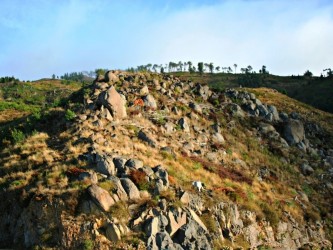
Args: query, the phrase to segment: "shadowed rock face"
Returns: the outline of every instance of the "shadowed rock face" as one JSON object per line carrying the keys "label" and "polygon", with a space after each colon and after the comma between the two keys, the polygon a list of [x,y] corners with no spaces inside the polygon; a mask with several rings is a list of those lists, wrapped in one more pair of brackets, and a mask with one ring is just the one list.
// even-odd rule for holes
{"label": "shadowed rock face", "polygon": [[290,145],[294,145],[301,142],[305,139],[304,127],[303,124],[300,120],[290,119],[284,124],[283,131],[283,136]]}

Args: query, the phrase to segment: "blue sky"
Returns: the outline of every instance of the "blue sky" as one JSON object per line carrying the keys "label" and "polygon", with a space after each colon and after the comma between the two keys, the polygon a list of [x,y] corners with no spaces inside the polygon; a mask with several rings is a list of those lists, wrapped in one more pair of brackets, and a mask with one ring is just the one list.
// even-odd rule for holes
{"label": "blue sky", "polygon": [[302,74],[308,69],[318,76],[327,67],[333,68],[333,0],[198,0],[194,1],[166,0],[0,0],[0,76],[15,76],[23,80],[33,80],[74,71],[91,70],[98,68],[120,69],[150,63],[162,64],[171,61],[213,62],[215,66],[223,67],[238,64],[238,69],[250,65],[257,71],[264,64],[271,73],[281,75]]}

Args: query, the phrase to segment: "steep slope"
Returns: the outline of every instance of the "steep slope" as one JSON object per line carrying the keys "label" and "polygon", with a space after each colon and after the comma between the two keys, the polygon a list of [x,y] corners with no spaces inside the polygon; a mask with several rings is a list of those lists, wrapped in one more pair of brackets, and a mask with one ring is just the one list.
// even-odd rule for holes
{"label": "steep slope", "polygon": [[[0,181],[2,202],[0,208],[4,213],[0,215],[0,247],[70,248],[101,249],[129,248],[150,249],[184,249],[257,248],[264,247],[296,249],[300,247],[330,247],[332,238],[332,178],[333,160],[332,115],[308,107],[269,89],[229,89],[223,92],[212,92],[208,86],[190,81],[185,82],[176,77],[148,73],[132,74],[126,72],[110,71],[104,76],[99,76],[93,84],[78,93],[62,108],[52,109],[33,124],[36,131],[16,144],[7,143],[7,147],[2,149],[0,164]],[[191,185],[194,180],[205,183],[204,191],[200,192]]]}

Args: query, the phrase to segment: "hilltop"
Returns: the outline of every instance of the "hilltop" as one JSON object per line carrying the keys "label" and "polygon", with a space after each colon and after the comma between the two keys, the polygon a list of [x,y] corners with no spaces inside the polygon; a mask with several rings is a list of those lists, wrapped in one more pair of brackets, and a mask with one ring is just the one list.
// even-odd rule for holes
{"label": "hilltop", "polygon": [[[104,75],[99,75],[92,84],[64,83],[58,80],[47,80],[30,83],[12,83],[2,87],[1,112],[0,193],[4,200],[0,205],[0,247],[71,249],[191,249],[284,248],[289,249],[331,247],[333,238],[332,206],[333,202],[333,115],[306,105],[270,88],[240,88],[235,76],[226,74],[203,75],[136,73],[121,71],[109,71]],[[193,181],[204,182],[205,188],[200,192],[192,186]]]}

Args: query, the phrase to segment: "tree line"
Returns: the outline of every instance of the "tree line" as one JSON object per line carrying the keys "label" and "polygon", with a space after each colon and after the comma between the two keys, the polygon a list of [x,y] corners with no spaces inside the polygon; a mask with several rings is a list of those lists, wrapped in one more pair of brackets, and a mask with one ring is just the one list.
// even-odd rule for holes
{"label": "tree line", "polygon": [[[131,67],[126,70],[132,72],[153,72],[157,73],[185,72],[194,73],[196,72],[202,74],[205,72],[214,73],[237,73],[237,69],[238,65],[236,63],[231,66],[216,66],[211,61],[210,63],[200,62],[195,66],[191,61],[183,62],[182,61],[176,62],[171,62],[164,64],[151,64],[151,63],[144,65],[140,65],[136,67]],[[248,73],[254,73],[252,66],[248,66],[243,68],[240,68],[240,72],[245,74]],[[262,66],[262,67],[259,71],[260,74],[269,74],[266,68],[266,66]]]}

